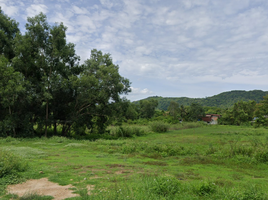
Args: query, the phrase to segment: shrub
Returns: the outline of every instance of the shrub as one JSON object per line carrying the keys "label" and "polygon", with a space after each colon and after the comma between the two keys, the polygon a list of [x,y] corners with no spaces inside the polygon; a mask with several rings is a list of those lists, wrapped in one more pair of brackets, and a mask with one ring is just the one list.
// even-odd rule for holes
{"label": "shrub", "polygon": [[199,185],[196,189],[196,193],[200,196],[206,196],[216,192],[216,187],[215,183],[207,182],[201,182],[203,183]]}
{"label": "shrub", "polygon": [[27,168],[27,163],[23,161],[20,157],[16,156],[10,152],[3,150],[0,149],[0,178],[4,177],[4,176],[17,174],[17,172],[22,172],[26,170]]}
{"label": "shrub", "polygon": [[115,131],[114,135],[117,137],[128,137],[139,136],[144,135],[144,131],[141,129],[137,127],[125,127],[122,126],[118,127]]}
{"label": "shrub", "polygon": [[152,131],[160,133],[167,132],[167,131],[169,127],[169,126],[168,124],[161,121],[155,121],[150,123],[150,128],[151,126]]}

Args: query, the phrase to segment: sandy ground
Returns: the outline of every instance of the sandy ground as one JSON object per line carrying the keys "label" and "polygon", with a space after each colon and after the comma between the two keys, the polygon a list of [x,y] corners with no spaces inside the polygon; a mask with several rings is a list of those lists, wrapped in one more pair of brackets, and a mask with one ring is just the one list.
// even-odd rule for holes
{"label": "sandy ground", "polygon": [[43,179],[35,180],[29,180],[26,182],[21,184],[13,185],[8,186],[7,191],[12,194],[16,194],[21,197],[21,196],[34,193],[34,194],[45,195],[53,196],[55,200],[62,200],[66,198],[75,197],[80,195],[71,193],[74,191],[68,189],[74,187],[71,185],[64,186],[60,186],[59,184],[51,182],[46,178],[41,178]]}

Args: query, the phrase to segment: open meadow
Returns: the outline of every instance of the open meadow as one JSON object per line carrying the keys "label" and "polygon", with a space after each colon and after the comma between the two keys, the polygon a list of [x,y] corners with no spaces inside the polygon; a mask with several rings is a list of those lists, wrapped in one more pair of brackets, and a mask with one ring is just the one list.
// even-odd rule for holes
{"label": "open meadow", "polygon": [[[19,183],[31,179],[48,178],[49,181],[64,185],[73,185],[72,192],[79,196],[67,198],[69,199],[192,199],[235,199],[239,200],[268,199],[268,129],[259,128],[232,126],[222,126],[218,125],[210,126],[203,125],[193,126],[182,125],[178,124],[170,128],[166,133],[153,133],[148,126],[132,125],[127,128],[144,130],[142,135],[128,138],[121,138],[114,140],[99,139],[94,141],[69,139],[62,137],[40,138],[26,139],[9,137],[0,139],[0,195],[2,199],[54,199],[50,196],[39,196],[30,192],[21,197],[14,194],[7,194],[7,185]],[[111,134],[117,127],[110,127]]]}

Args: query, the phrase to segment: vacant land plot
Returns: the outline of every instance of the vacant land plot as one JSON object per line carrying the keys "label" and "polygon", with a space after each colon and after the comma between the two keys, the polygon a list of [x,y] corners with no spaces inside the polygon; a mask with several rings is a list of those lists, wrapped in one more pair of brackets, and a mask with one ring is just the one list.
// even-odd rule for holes
{"label": "vacant land plot", "polygon": [[[68,199],[268,199],[268,164],[268,130],[228,126],[208,126],[204,127],[169,131],[163,134],[153,133],[129,139],[88,141],[84,140],[74,140],[58,137],[35,139],[24,139],[4,138],[0,139],[0,150],[16,156],[25,162],[26,169],[12,175],[18,181],[10,181],[7,176],[1,179],[0,184],[3,199],[19,198],[14,190],[7,196],[3,196],[7,191],[5,187],[11,183],[20,182],[27,179],[39,179],[46,178],[50,181],[63,186],[69,185],[70,191],[78,196],[73,195]],[[52,199],[52,197],[46,196],[39,199]],[[28,195],[35,192],[26,189]],[[41,195],[54,195],[41,193]]]}

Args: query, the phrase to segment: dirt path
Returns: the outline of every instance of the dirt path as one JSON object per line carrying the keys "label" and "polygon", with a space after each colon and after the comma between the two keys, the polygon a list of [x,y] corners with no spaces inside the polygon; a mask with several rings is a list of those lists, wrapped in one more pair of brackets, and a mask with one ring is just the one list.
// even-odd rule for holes
{"label": "dirt path", "polygon": [[46,178],[41,178],[43,179],[35,180],[29,180],[26,182],[21,184],[13,185],[8,186],[7,191],[12,194],[16,194],[21,197],[21,196],[34,193],[34,194],[45,195],[53,196],[55,200],[62,200],[66,198],[75,197],[80,195],[71,193],[74,191],[68,189],[73,187],[72,185],[60,186],[59,184],[51,182]]}

